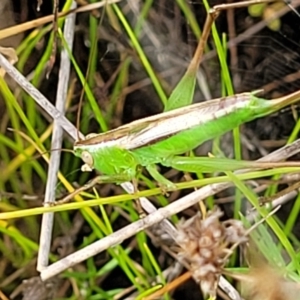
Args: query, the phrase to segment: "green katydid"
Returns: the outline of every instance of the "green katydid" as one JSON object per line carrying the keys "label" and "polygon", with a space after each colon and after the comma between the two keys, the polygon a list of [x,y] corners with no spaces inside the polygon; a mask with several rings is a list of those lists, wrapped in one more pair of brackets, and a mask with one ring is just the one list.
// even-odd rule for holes
{"label": "green katydid", "polygon": [[300,90],[285,97],[272,100],[267,100],[256,97],[254,93],[246,93],[224,98],[212,100],[204,103],[196,104],[174,110],[136,121],[105,133],[88,135],[85,140],[77,141],[74,145],[74,152],[76,156],[81,157],[85,163],[83,170],[88,171],[94,168],[109,176],[103,177],[103,181],[118,182],[129,181],[136,178],[139,165],[145,167],[156,181],[169,185],[156,170],[154,166],[157,163],[183,171],[198,172],[225,171],[251,167],[268,166],[264,164],[256,164],[251,162],[205,157],[182,157],[177,155],[190,151],[205,141],[218,136],[246,122],[276,111],[300,99]]}
{"label": "green katydid", "polygon": [[[74,145],[74,153],[84,161],[83,171],[89,171],[93,169],[100,171],[103,175],[99,177],[99,182],[113,182],[120,183],[137,178],[140,167],[145,167],[155,180],[168,188],[174,188],[173,184],[160,175],[155,166],[158,163],[165,166],[188,172],[201,172],[224,171],[255,167],[271,167],[272,165],[218,158],[204,157],[184,157],[180,155],[193,149],[205,141],[221,135],[248,121],[273,113],[288,105],[300,100],[300,91],[274,100],[266,100],[256,96],[257,92],[240,94],[191,105],[195,86],[195,77],[212,24],[224,6],[216,6],[209,14],[200,40],[194,56],[185,74],[170,97],[164,113],[136,121],[105,133],[87,135],[85,140],[77,141]],[[237,3],[239,7],[247,5],[251,2],[257,4],[257,0]]]}

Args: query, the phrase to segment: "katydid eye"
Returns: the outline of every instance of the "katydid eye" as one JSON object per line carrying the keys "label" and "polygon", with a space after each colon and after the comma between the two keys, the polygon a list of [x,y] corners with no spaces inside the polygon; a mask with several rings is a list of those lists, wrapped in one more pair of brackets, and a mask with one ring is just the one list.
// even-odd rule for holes
{"label": "katydid eye", "polygon": [[87,151],[83,151],[81,154],[81,158],[85,164],[86,164],[91,167],[93,167],[93,158],[91,154]]}

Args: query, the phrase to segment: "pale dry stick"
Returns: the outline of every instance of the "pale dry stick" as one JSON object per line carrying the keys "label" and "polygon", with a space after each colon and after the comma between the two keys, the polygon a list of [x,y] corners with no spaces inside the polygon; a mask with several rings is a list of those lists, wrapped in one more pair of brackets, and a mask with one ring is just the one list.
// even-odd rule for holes
{"label": "pale dry stick", "polygon": [[295,190],[299,190],[300,186],[300,182],[299,181],[295,183],[284,189],[279,192],[278,191],[275,195],[264,197],[260,197],[260,203],[263,205],[267,203],[273,202],[275,200],[286,195]]}
{"label": "pale dry stick", "polygon": [[41,275],[42,280],[46,280],[83,261],[111,247],[113,247],[121,243],[126,239],[147,228],[162,221],[167,218],[182,211],[204,199],[230,186],[229,182],[221,184],[214,184],[206,186],[178,200],[163,208],[160,208],[156,211],[148,215],[144,218],[132,223],[92,244],[54,263],[42,271],[40,275]]}
{"label": "pale dry stick", "polygon": [[40,8],[43,2],[43,0],[37,0],[38,4],[37,2],[37,10],[39,13],[40,9]]}
{"label": "pale dry stick", "polygon": [[[55,63],[57,51],[58,44],[57,46],[58,38],[58,22],[59,4],[59,0],[53,0],[53,13],[52,32],[53,39],[52,42],[52,50],[49,58],[48,61],[46,69],[46,79],[49,79],[49,77]],[[74,7],[71,6],[75,3],[73,1],[71,4],[70,11],[76,9],[77,5]]]}
{"label": "pale dry stick", "polygon": [[[280,205],[276,207],[271,211],[264,217],[258,221],[249,228],[248,228],[244,234],[244,237],[248,237],[257,227],[265,222],[266,222],[266,220],[275,214],[281,207]],[[241,244],[241,242],[237,242],[231,246],[227,255],[226,254],[224,261],[228,260],[231,255],[236,248]],[[249,222],[248,216],[246,218]]]}
{"label": "pale dry stick", "polygon": [[[271,203],[272,207],[276,207],[281,206],[294,198],[299,194],[299,190],[294,190],[287,193],[283,195],[278,195],[278,197],[274,198]],[[247,219],[250,223],[254,222],[257,218],[258,217],[258,213],[256,210],[253,210],[247,215]]]}
{"label": "pale dry stick", "polygon": [[[3,197],[7,198],[20,199],[20,197],[17,193],[13,193],[2,191],[0,191],[0,201],[4,200],[1,198]],[[22,194],[21,197],[22,200],[27,201],[37,201],[43,197],[44,196],[32,195]]]}
{"label": "pale dry stick", "polygon": [[[49,23],[53,21],[54,17],[53,15],[50,15],[36,20],[30,21],[14,26],[9,27],[2,30],[0,30],[0,40],[5,38],[10,37],[23,32],[40,26]],[[78,13],[92,11],[92,10],[100,8],[106,5],[114,4],[119,2],[122,0],[104,0],[104,1],[93,3],[83,6],[80,7],[74,10],[70,10],[65,12],[61,12],[58,14],[58,18],[61,18],[66,16],[71,13]]]}
{"label": "pale dry stick", "polygon": [[[259,183],[254,180],[247,181],[249,186],[251,186],[251,188],[255,194],[258,194],[264,192],[270,185],[271,184],[289,184],[291,185],[287,188],[279,192],[272,196],[268,197],[260,197],[260,202],[262,205],[268,202],[272,202],[276,199],[285,195],[290,195],[290,192],[300,189],[300,183],[299,179],[300,173],[295,173],[297,174],[289,174],[295,176],[289,176],[287,173],[287,176],[282,176],[283,177],[279,180],[266,180],[266,183],[262,183],[260,186]],[[229,196],[227,197],[223,197],[214,201],[216,202],[214,203],[219,204],[231,203],[235,200],[234,196]],[[289,196],[286,200],[287,201],[291,199]],[[285,177],[289,178],[290,177],[292,178],[290,179],[286,179],[285,181]]]}
{"label": "pale dry stick", "polygon": [[[55,107],[47,98],[28,81],[15,67],[11,65],[7,59],[2,55],[0,53],[0,66],[6,70],[7,74],[11,76],[13,80],[17,82],[36,102],[36,103],[46,111],[52,119],[57,121],[59,126],[63,127],[67,134],[69,134],[75,140],[77,136],[77,130],[73,124],[59,111]],[[80,132],[80,138],[84,139],[84,135]]]}
{"label": "pale dry stick", "polygon": [[230,298],[232,300],[242,300],[242,299],[239,293],[229,282],[224,276],[220,276],[219,280],[218,285]]}
{"label": "pale dry stick", "polygon": [[[40,271],[44,269],[49,263],[49,256],[52,239],[53,222],[54,218],[54,213],[45,213],[42,218],[37,266],[37,270]],[[65,112],[65,102],[67,98],[68,85],[69,81],[71,64],[70,63],[70,59],[67,50],[63,49],[61,53],[61,57],[60,68],[58,78],[59,78],[56,99],[56,108],[63,116]],[[46,203],[51,203],[55,202],[55,193],[57,181],[57,176],[60,164],[61,151],[55,151],[51,153],[48,172],[45,195]],[[74,13],[69,15],[66,19],[64,27],[64,36],[69,48],[72,52],[74,36],[76,15]],[[61,148],[63,137],[63,128],[54,119],[51,149],[57,149]],[[75,9],[77,5],[74,0],[71,5],[71,9]]]}
{"label": "pale dry stick", "polygon": [[5,294],[0,290],[0,299],[3,300],[9,300],[9,298],[7,298]]}

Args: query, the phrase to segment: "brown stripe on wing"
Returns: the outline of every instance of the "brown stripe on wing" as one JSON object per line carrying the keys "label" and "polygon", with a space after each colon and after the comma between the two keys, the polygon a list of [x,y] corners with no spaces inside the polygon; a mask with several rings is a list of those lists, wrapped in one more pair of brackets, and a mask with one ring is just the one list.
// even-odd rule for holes
{"label": "brown stripe on wing", "polygon": [[116,140],[125,136],[129,135],[133,133],[141,130],[147,126],[147,123],[141,124],[140,125],[142,126],[136,126],[132,127],[130,122],[130,124],[122,126],[107,132],[97,134],[97,135],[90,138],[83,140],[77,141],[73,144],[76,146],[85,145],[94,145],[105,142]]}

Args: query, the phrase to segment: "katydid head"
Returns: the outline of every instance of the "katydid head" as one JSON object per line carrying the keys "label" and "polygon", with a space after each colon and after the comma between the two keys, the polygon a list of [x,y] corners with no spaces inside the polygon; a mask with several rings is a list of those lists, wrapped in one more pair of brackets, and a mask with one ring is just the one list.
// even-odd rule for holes
{"label": "katydid head", "polygon": [[[80,169],[84,172],[89,172],[95,169],[95,155],[100,155],[101,158],[101,156],[100,151],[101,153],[101,148],[103,149],[109,146],[109,143],[103,143],[102,137],[107,135],[104,133],[100,134],[92,133],[91,133],[86,136],[84,140],[79,140],[74,143],[74,155],[80,158],[81,158],[84,163]],[[99,156],[98,159],[99,161]]]}
{"label": "katydid head", "polygon": [[[82,171],[84,172],[88,172],[93,170],[94,168],[94,160],[92,155],[90,151],[81,147],[80,146],[82,142],[83,141],[79,139],[79,140],[75,142],[74,147],[74,155],[80,158],[81,158],[84,163],[84,164],[81,168]],[[89,133],[85,138],[85,140],[89,140],[89,139],[94,137],[98,135],[99,134],[93,133]]]}
{"label": "katydid head", "polygon": [[75,155],[83,160],[84,164],[81,168],[82,171],[89,171],[96,170],[106,175],[114,175],[118,174],[127,180],[130,180],[136,176],[136,172],[139,162],[134,154],[129,150],[122,148],[118,139],[116,140],[111,137],[111,131],[107,133],[88,135],[86,139],[75,142],[73,150]]}
{"label": "katydid head", "polygon": [[92,154],[87,150],[83,149],[79,146],[78,145],[77,147],[75,142],[74,149],[74,155],[80,158],[81,158],[84,163],[84,165],[82,165],[81,170],[84,172],[92,171],[94,168],[94,160]]}

